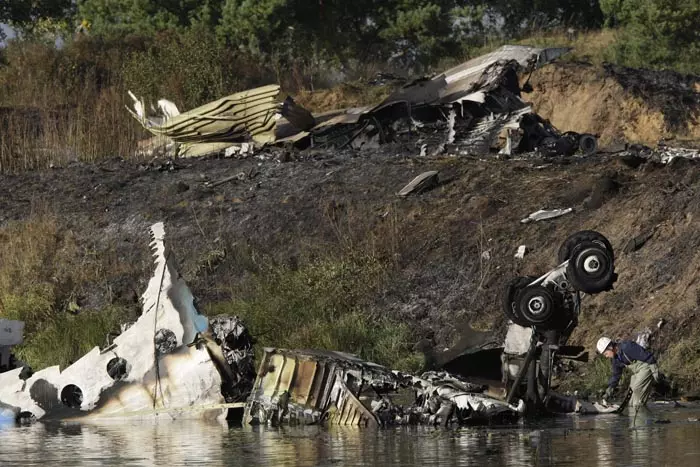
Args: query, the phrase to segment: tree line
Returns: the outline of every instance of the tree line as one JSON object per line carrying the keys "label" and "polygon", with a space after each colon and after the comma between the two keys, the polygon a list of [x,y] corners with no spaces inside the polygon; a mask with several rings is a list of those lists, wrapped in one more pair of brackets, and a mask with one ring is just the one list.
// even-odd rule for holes
{"label": "tree line", "polygon": [[554,28],[593,29],[604,27],[620,28],[621,33],[616,52],[621,62],[659,67],[672,66],[680,60],[700,63],[700,0],[330,0],[11,0],[0,5],[0,21],[12,25],[24,37],[42,35],[48,31],[71,35],[75,29],[95,35],[111,37],[133,34],[156,34],[163,31],[203,28],[215,34],[219,43],[267,61],[274,60],[292,61],[311,56],[325,60],[396,61],[404,65],[433,63],[441,57],[455,55],[466,48],[482,45],[493,38],[514,39]]}

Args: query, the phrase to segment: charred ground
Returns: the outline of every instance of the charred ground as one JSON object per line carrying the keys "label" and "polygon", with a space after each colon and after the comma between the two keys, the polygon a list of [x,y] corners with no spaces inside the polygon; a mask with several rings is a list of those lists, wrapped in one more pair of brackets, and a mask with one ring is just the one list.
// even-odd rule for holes
{"label": "charred ground", "polygon": [[[237,312],[251,320],[261,342],[271,345],[339,345],[390,364],[413,365],[414,344],[427,337],[438,349],[452,345],[466,321],[479,329],[505,330],[505,319],[500,309],[500,288],[514,275],[541,273],[555,265],[558,246],[572,231],[594,228],[608,236],[616,250],[619,279],[614,291],[585,299],[580,324],[571,341],[591,348],[601,332],[617,338],[629,337],[663,317],[667,323],[652,344],[660,354],[662,368],[686,390],[697,388],[700,366],[698,333],[700,246],[700,167],[694,162],[678,159],[667,165],[609,156],[567,160],[506,160],[445,157],[416,157],[414,151],[388,145],[374,152],[267,152],[250,159],[155,160],[145,164],[113,160],[91,165],[77,163],[61,168],[0,177],[0,222],[4,246],[3,271],[28,254],[45,277],[31,279],[43,287],[53,286],[51,300],[43,305],[73,316],[116,307],[134,316],[151,267],[146,232],[152,222],[165,220],[170,245],[201,307],[208,313]],[[375,335],[369,329],[362,333],[314,341],[318,321],[341,324],[348,315],[357,326],[375,327],[384,334],[402,328],[380,352],[362,341]],[[396,194],[410,179],[427,170],[438,170],[441,184],[430,191],[400,199]],[[520,220],[536,209],[574,207],[574,213],[549,221],[521,225]],[[638,251],[623,252],[629,239],[648,232],[652,236]],[[17,272],[10,289],[20,296],[32,272]],[[293,312],[306,306],[325,310],[322,316],[295,319]],[[522,261],[512,257],[521,243],[530,251]],[[288,305],[268,302],[275,293],[287,299]],[[42,325],[30,322],[28,332],[40,334]],[[5,311],[19,305],[5,295]],[[318,296],[326,294],[328,299],[318,304]],[[343,324],[349,334],[353,323]]]}

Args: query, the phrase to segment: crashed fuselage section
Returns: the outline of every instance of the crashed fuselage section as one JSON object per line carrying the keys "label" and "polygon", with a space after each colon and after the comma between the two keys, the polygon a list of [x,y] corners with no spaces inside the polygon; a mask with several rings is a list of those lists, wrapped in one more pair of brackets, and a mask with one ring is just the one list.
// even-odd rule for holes
{"label": "crashed fuselage section", "polygon": [[[65,369],[53,366],[28,375],[27,368],[19,367],[0,373],[0,413],[3,418],[26,422],[37,420],[95,421],[118,418],[213,419],[240,418],[248,424],[322,423],[334,425],[379,426],[398,424],[420,424],[445,425],[518,418],[522,412],[523,403],[509,404],[484,394],[484,388],[448,374],[427,373],[419,377],[399,373],[349,354],[336,351],[267,349],[256,373],[254,365],[253,338],[239,318],[219,316],[209,319],[197,311],[193,295],[178,272],[174,259],[166,247],[164,225],[158,222],[150,228],[155,270],[142,297],[143,312],[137,321],[123,327],[122,333],[104,348],[96,347]],[[20,344],[21,324],[5,322],[4,344]]]}

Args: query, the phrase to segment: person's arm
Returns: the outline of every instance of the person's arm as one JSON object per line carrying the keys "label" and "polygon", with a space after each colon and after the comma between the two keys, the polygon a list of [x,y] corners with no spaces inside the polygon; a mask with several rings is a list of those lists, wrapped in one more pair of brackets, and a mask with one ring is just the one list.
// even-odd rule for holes
{"label": "person's arm", "polygon": [[622,364],[615,359],[612,359],[612,374],[608,382],[608,388],[610,391],[614,390],[617,386],[621,377],[624,367]]}

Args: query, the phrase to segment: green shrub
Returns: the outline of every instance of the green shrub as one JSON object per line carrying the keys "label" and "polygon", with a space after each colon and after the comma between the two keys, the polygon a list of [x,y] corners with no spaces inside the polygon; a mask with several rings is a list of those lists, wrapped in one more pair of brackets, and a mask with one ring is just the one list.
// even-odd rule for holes
{"label": "green shrub", "polygon": [[14,352],[20,360],[26,361],[35,371],[49,366],[58,365],[63,369],[76,361],[95,346],[106,347],[107,334],[119,332],[119,324],[123,322],[128,313],[125,309],[113,307],[97,311],[87,311],[74,315],[66,313],[55,314],[51,318],[42,320],[41,325],[37,331],[29,335],[23,344],[15,348]]}
{"label": "green shrub", "polygon": [[123,72],[125,86],[140,96],[142,95],[153,102],[158,99],[165,98],[174,101],[182,112],[232,93],[253,87],[274,82],[274,75],[266,70],[265,66],[252,61],[242,54],[223,45],[208,28],[197,26],[183,32],[171,30],[154,35],[148,49],[131,53],[125,61]]}
{"label": "green shrub", "polygon": [[700,73],[700,38],[697,32],[700,21],[700,0],[605,0],[601,5],[609,23],[622,25],[622,30],[615,45],[614,62],[633,67],[670,68],[681,72]]}
{"label": "green shrub", "polygon": [[398,369],[417,370],[422,361],[420,356],[412,352],[412,336],[407,324],[390,320],[366,309],[370,299],[384,282],[388,270],[378,258],[370,255],[349,253],[339,257],[329,257],[311,262],[297,269],[265,263],[250,279],[243,296],[228,302],[221,302],[208,306],[205,313],[210,316],[221,314],[235,314],[243,319],[260,346],[269,346],[291,348],[315,348],[351,352],[363,358]]}

